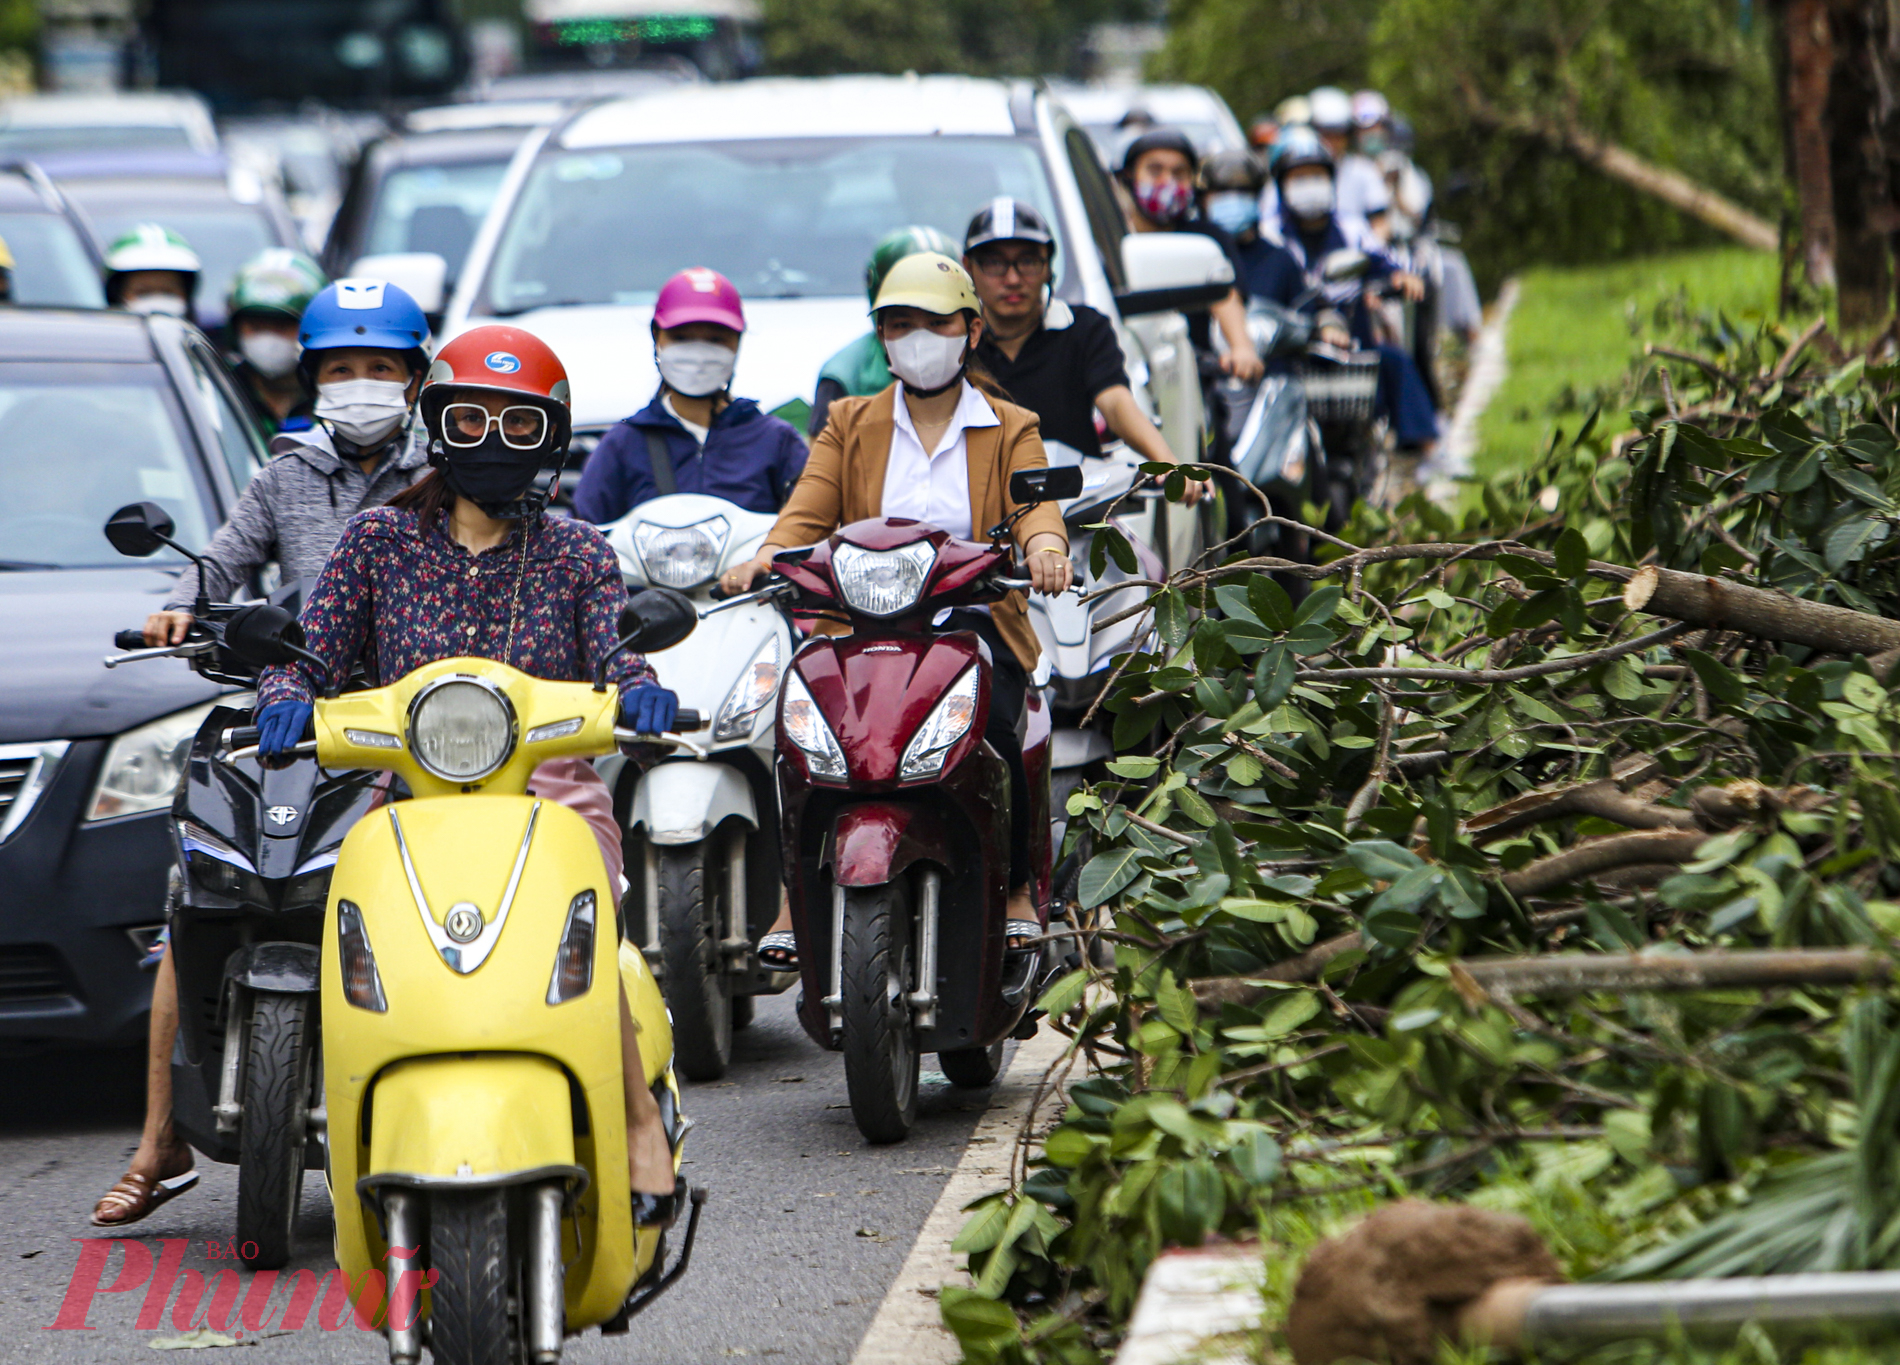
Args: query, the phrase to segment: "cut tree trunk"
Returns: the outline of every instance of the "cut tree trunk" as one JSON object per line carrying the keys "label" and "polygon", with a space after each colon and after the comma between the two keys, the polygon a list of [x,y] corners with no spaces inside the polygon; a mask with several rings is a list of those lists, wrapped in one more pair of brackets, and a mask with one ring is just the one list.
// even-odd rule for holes
{"label": "cut tree trunk", "polygon": [[1812,602],[1703,575],[1651,567],[1636,569],[1627,581],[1622,599],[1628,609],[1668,617],[1697,626],[1735,630],[1762,638],[1808,646],[1832,653],[1875,655],[1900,648],[1900,622],[1836,606]]}
{"label": "cut tree trunk", "polygon": [[1871,949],[1848,949],[1630,954],[1553,954],[1536,957],[1468,960],[1452,964],[1453,980],[1463,988],[1466,981],[1480,994],[1496,999],[1533,996],[1550,997],[1598,992],[1662,992],[1803,985],[1823,986],[1846,985],[1883,978],[1892,971],[1892,962]]}

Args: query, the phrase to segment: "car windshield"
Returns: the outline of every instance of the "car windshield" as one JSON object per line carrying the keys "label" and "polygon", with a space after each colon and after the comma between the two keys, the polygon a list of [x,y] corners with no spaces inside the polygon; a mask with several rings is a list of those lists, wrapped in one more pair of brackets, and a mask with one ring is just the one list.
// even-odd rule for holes
{"label": "car windshield", "polygon": [[[206,543],[208,518],[203,491],[194,474],[176,405],[170,401],[162,372],[155,366],[0,363],[0,567],[27,565],[70,568],[125,564],[106,542],[101,529],[111,512],[130,501],[151,500],[163,506],[176,523],[175,539],[194,550]],[[154,559],[178,561],[168,549]]]}
{"label": "car windshield", "polygon": [[364,254],[431,252],[441,255],[448,264],[447,278],[451,282],[457,277],[478,229],[496,195],[508,165],[506,158],[488,162],[402,167],[389,174],[379,189],[365,241]]}
{"label": "car windshield", "polygon": [[21,305],[103,307],[104,299],[100,275],[75,227],[61,214],[41,212],[0,212],[0,236],[15,259],[12,285],[14,302]]}
{"label": "car windshield", "polygon": [[94,126],[29,124],[0,128],[0,153],[34,156],[48,153],[159,149],[172,150],[195,150],[188,130],[178,125],[111,124]]}
{"label": "car windshield", "polygon": [[162,201],[147,205],[86,206],[101,240],[110,243],[142,223],[156,222],[182,236],[203,264],[197,292],[198,308],[220,315],[237,269],[260,252],[279,243],[261,211],[244,205],[168,207]]}
{"label": "car windshield", "polygon": [[488,306],[499,315],[565,304],[651,304],[663,282],[684,264],[706,265],[729,276],[747,299],[860,294],[866,259],[879,238],[908,223],[935,226],[959,242],[971,215],[988,199],[1005,194],[1027,201],[1057,223],[1046,171],[1034,145],[1008,138],[870,137],[665,144],[554,153],[539,159],[506,225],[485,289]]}

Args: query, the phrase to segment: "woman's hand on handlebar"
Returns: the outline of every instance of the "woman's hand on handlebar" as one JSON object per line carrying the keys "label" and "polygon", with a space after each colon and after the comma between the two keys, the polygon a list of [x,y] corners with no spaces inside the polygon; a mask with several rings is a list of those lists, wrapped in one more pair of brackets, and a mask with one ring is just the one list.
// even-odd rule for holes
{"label": "woman's hand on handlebar", "polygon": [[144,641],[149,648],[182,644],[195,617],[188,611],[162,610],[149,615],[144,627]]}
{"label": "woman's hand on handlebar", "polygon": [[1060,537],[1044,532],[1033,536],[1026,547],[1026,570],[1035,591],[1051,596],[1067,591],[1073,580],[1073,570],[1067,549]]}
{"label": "woman's hand on handlebar", "polygon": [[763,552],[757,557],[727,570],[720,580],[721,586],[728,596],[737,595],[751,590],[762,579],[772,572],[772,554]]}

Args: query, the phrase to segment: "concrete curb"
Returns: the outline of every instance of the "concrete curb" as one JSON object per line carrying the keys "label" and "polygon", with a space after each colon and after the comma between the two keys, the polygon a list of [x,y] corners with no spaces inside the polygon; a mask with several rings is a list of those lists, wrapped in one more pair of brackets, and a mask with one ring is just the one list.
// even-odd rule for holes
{"label": "concrete curb", "polygon": [[949,1249],[966,1219],[964,1205],[1007,1184],[1017,1137],[1043,1075],[1070,1042],[1045,1024],[1034,1038],[1021,1044],[992,1092],[990,1106],[977,1123],[964,1154],[926,1220],[904,1264],[859,1345],[851,1365],[955,1365],[963,1357],[955,1339],[941,1323],[936,1292],[945,1283],[968,1284],[962,1257]]}
{"label": "concrete curb", "polygon": [[1453,507],[1463,493],[1457,480],[1472,473],[1472,459],[1479,445],[1479,422],[1508,371],[1506,340],[1510,315],[1519,301],[1520,285],[1515,277],[1505,280],[1474,350],[1467,379],[1452,418],[1450,428],[1428,474],[1426,492],[1434,502]]}

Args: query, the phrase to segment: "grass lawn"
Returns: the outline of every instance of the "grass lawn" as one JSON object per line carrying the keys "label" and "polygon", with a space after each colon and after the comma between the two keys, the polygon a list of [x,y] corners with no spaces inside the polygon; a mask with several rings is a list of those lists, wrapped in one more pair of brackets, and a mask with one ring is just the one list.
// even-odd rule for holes
{"label": "grass lawn", "polygon": [[1777,283],[1777,263],[1774,256],[1737,247],[1679,253],[1595,267],[1533,269],[1520,276],[1521,296],[1507,328],[1508,373],[1482,418],[1474,471],[1481,478],[1528,464],[1541,452],[1559,421],[1575,426],[1578,416],[1559,417],[1562,408],[1588,408],[1591,392],[1607,388],[1612,399],[1643,341],[1681,332],[1682,304],[1692,313],[1723,312],[1735,323],[1773,313]]}

